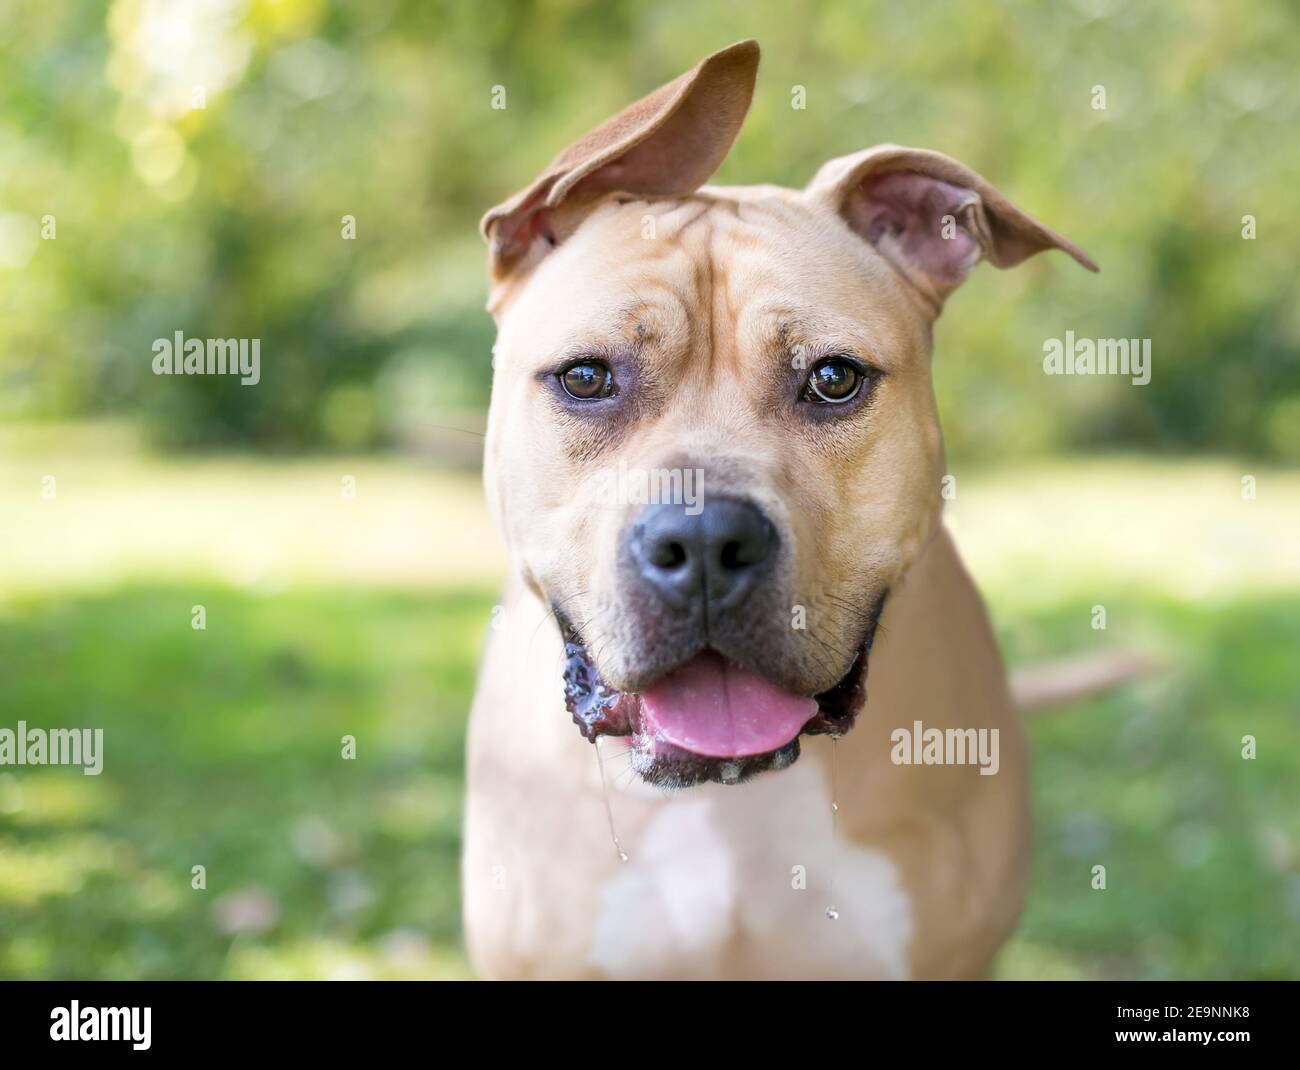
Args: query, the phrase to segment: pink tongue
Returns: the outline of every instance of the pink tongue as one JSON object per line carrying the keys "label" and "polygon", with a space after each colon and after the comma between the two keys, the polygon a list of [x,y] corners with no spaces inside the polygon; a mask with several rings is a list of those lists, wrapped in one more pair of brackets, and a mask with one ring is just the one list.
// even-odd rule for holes
{"label": "pink tongue", "polygon": [[782,691],[759,676],[709,652],[698,655],[681,668],[647,688],[641,695],[645,728],[650,737],[669,742],[703,757],[734,758],[775,751],[791,741],[818,709],[815,699]]}

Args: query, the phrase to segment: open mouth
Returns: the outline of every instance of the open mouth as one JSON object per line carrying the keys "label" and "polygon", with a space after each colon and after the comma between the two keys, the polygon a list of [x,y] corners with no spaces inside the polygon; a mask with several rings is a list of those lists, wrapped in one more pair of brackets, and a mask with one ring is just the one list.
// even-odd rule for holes
{"label": "open mouth", "polygon": [[813,695],[800,695],[781,689],[757,673],[728,660],[711,648],[704,649],[638,693],[617,691],[605,685],[579,633],[561,618],[566,657],[564,676],[566,706],[584,736],[593,742],[601,735],[630,737],[632,766],[644,780],[662,787],[686,787],[709,781],[735,785],[765,770],[785,768],[799,758],[801,735],[829,734],[834,737],[848,732],[865,701],[865,679],[871,646],[884,600],[883,596],[873,608],[864,640],[851,667],[833,687]]}

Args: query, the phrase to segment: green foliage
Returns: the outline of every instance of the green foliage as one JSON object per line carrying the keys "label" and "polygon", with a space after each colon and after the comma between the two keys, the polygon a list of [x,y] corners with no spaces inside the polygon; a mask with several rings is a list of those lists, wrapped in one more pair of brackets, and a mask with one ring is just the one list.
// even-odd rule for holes
{"label": "green foliage", "polygon": [[[1125,443],[1168,449],[1223,449],[1300,458],[1300,318],[1295,311],[1294,259],[1300,236],[1293,191],[1300,168],[1297,7],[1285,0],[1144,5],[1087,0],[1056,4],[850,2],[563,0],[475,3],[447,0],[349,4],[312,0],[247,0],[239,5],[13,0],[0,13],[0,413],[55,416],[105,412],[141,415],[167,443],[349,447],[405,437],[448,413],[483,408],[491,340],[476,220],[589,126],[730,40],[755,35],[766,49],[755,108],[720,181],[804,183],[822,160],[884,140],[933,147],[967,161],[1028,210],[1079,241],[1103,266],[1092,278],[1058,255],[1041,257],[1010,275],[983,268],[952,301],[938,329],[937,379],[949,440],[961,452],[998,454]],[[149,372],[152,341],[181,329],[191,337],[261,337],[264,381],[255,390],[210,378],[158,379]],[[1069,329],[1081,337],[1151,337],[1155,371],[1151,386],[1043,376],[1042,342]],[[196,40],[161,32],[208,8]],[[56,217],[57,240],[39,237],[44,216]],[[1242,240],[1244,215],[1256,217],[1258,238]],[[793,85],[806,87],[807,108],[791,108]],[[341,238],[344,215],[356,217],[357,239]],[[508,91],[504,111],[489,106],[495,85]],[[1105,86],[1107,109],[1093,110],[1093,86]],[[202,82],[206,106],[191,107],[191,91]]]}

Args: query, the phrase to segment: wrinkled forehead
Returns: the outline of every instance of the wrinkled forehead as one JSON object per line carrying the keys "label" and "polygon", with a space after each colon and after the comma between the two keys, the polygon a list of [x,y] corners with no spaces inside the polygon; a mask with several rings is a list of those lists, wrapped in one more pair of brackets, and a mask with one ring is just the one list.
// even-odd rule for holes
{"label": "wrinkled forehead", "polygon": [[906,349],[909,302],[891,268],[835,217],[790,198],[736,198],[708,193],[673,201],[607,203],[589,217],[569,240],[544,259],[501,321],[497,355],[511,362],[542,363],[591,346],[652,340],[664,348],[682,351],[700,348],[749,350],[778,340],[793,345],[836,341],[889,353]]}

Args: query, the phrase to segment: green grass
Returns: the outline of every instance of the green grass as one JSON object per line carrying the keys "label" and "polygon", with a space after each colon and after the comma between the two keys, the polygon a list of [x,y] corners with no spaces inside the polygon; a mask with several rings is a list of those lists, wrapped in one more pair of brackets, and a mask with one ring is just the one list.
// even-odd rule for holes
{"label": "green grass", "polygon": [[[103,726],[106,768],[98,778],[67,768],[0,768],[0,978],[460,976],[469,973],[459,938],[458,872],[464,729],[482,639],[505,562],[484,510],[478,478],[391,458],[155,457],[137,448],[122,428],[65,426],[0,431],[0,726]],[[1002,977],[1300,977],[1300,556],[1300,476],[1223,459],[1104,460],[1034,461],[995,471],[958,469],[959,495],[946,512],[1013,665],[1109,647],[1152,650],[1169,658],[1169,670],[1108,697],[1033,716],[1035,866],[1024,922],[997,966]],[[1258,498],[1241,497],[1242,472],[1258,476]],[[1242,735],[1257,737],[1257,759],[1241,759]],[[191,606],[206,606],[207,629],[191,629]],[[1107,630],[1091,629],[1093,604],[1106,606]],[[357,759],[341,758],[342,736],[356,736]],[[341,475],[356,476],[357,497],[340,496]],[[206,866],[207,889],[191,889],[193,866]],[[1106,866],[1106,890],[1091,888],[1093,866]],[[46,474],[57,477],[57,498],[43,496]]]}
{"label": "green grass", "polygon": [[[1110,610],[1162,646],[1178,649],[1169,672],[1101,699],[1031,716],[1036,852],[1032,889],[1022,927],[1000,962],[1000,976],[1111,978],[1294,978],[1300,975],[1300,657],[1300,597],[1253,598],[1212,605],[1192,605],[1133,593]],[[1087,643],[1088,604],[1084,602],[1001,622],[1005,648],[1013,661],[1077,649]],[[1105,865],[1106,890],[1092,889],[1092,868]],[[1244,735],[1256,737],[1257,758],[1242,759]]]}
{"label": "green grass", "polygon": [[[66,769],[7,771],[0,788],[0,976],[17,977],[459,976],[468,972],[459,941],[458,860],[465,714],[492,601],[490,592],[287,591],[268,598],[222,588],[127,587],[99,596],[20,600],[0,616],[0,709],[33,725],[103,725],[106,768],[97,779]],[[1110,610],[1181,651],[1170,674],[1111,697],[1036,716],[1033,723],[1037,844],[1033,886],[1023,926],[1000,963],[1001,976],[1104,977],[1294,977],[1300,960],[1300,807],[1297,802],[1300,598],[1253,599],[1202,607],[1133,594]],[[1012,661],[1078,650],[1091,633],[1084,602],[1000,622]],[[229,935],[216,925],[217,901],[252,888],[268,895],[278,915],[268,928]],[[206,605],[207,630],[190,628],[190,606]],[[1240,758],[1242,734],[1258,739],[1258,759]],[[1091,889],[1091,867],[1106,866],[1107,890]],[[207,867],[207,890],[189,887],[196,863]],[[343,735],[357,737],[357,759],[341,759]]]}
{"label": "green grass", "polygon": [[[459,944],[458,860],[465,716],[492,599],[484,592],[425,594],[313,590],[264,598],[219,588],[129,587],[99,597],[20,601],[0,615],[0,706],[9,727],[20,717],[33,726],[103,725],[105,768],[97,779],[66,768],[6,770],[0,790],[0,976],[128,977],[461,975],[468,971]],[[279,917],[269,929],[227,935],[215,924],[215,902],[253,888],[269,896]],[[190,628],[193,603],[207,607],[207,630]],[[191,866],[206,866],[207,890],[191,889]],[[341,758],[343,735],[356,736],[356,760]]]}

